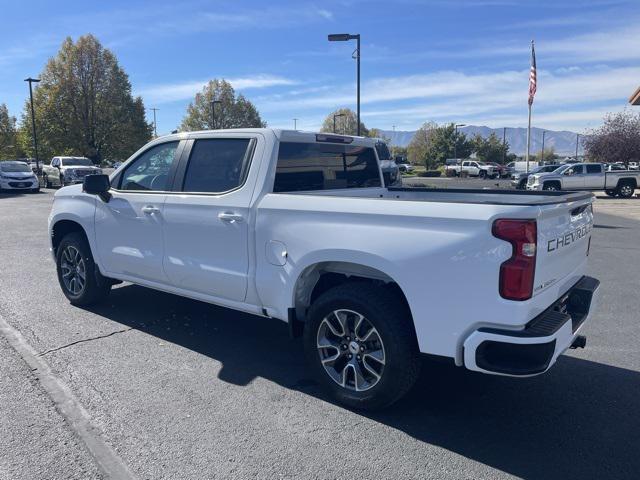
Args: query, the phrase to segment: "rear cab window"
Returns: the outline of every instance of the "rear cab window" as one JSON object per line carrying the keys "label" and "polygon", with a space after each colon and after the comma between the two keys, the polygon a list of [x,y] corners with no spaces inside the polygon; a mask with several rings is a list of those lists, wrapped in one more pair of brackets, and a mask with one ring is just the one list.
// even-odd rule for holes
{"label": "rear cab window", "polygon": [[374,147],[325,143],[280,142],[273,192],[277,193],[373,187],[382,187],[380,172],[375,152]]}

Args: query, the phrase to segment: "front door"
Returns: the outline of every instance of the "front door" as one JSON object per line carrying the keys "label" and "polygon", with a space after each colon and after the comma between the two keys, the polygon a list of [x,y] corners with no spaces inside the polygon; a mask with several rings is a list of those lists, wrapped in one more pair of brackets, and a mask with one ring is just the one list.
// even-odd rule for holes
{"label": "front door", "polygon": [[167,283],[162,264],[164,252],[162,236],[164,219],[163,212],[167,192],[171,187],[171,177],[175,168],[174,163],[179,142],[173,141],[152,146],[133,160],[114,182],[111,192],[112,198],[107,202],[98,199],[95,219],[96,241],[99,259],[107,274],[128,276],[160,283]]}
{"label": "front door", "polygon": [[563,190],[579,190],[584,188],[585,184],[584,165],[575,165],[564,172],[563,185]]}
{"label": "front door", "polygon": [[250,204],[255,181],[253,177],[248,177],[251,165],[251,159],[257,139],[241,135],[225,134],[217,137],[197,139],[187,147],[177,172],[176,189],[182,192],[168,195],[163,208],[165,253],[164,268],[171,283],[176,287],[223,299],[242,302],[245,298],[247,289],[249,264],[249,240]]}

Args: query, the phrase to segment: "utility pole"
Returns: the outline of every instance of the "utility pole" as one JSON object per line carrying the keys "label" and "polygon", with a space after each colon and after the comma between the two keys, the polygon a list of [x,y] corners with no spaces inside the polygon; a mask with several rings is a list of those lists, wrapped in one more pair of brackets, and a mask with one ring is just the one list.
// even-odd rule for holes
{"label": "utility pole", "polygon": [[503,127],[503,164],[507,163],[506,162],[506,127]]}
{"label": "utility pole", "polygon": [[154,137],[157,138],[157,128],[156,113],[159,109],[154,107],[155,108],[151,108],[151,109],[153,112],[154,132]]}
{"label": "utility pole", "polygon": [[[395,160],[395,138],[394,139],[394,141],[392,144],[392,155],[394,162]],[[396,125],[392,125],[392,129],[394,133],[394,136],[395,137],[395,134]]]}
{"label": "utility pole", "polygon": [[36,129],[34,108],[32,88],[32,83],[37,83],[41,81],[40,79],[35,79],[30,77],[24,80],[29,83],[30,103],[31,115],[32,125],[33,139],[35,155],[36,165],[36,171],[40,171],[38,148]]}
{"label": "utility pole", "polygon": [[297,130],[297,123],[298,119],[297,118],[293,118],[294,124],[294,130]]}
{"label": "utility pole", "polygon": [[546,131],[543,130],[542,135],[542,142],[541,161],[544,166],[544,155],[545,141],[545,137]]}
{"label": "utility pole", "polygon": [[578,151],[579,139],[580,135],[581,134],[577,133],[576,140],[576,141],[575,160],[578,161]]}

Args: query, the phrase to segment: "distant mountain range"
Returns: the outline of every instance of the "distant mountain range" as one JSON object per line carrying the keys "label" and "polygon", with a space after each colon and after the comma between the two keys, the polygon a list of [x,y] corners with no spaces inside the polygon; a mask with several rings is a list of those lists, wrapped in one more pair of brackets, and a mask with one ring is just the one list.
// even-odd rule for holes
{"label": "distant mountain range", "polygon": [[[544,129],[545,133],[545,148],[553,147],[556,154],[563,156],[575,156],[576,138],[577,133],[569,131],[557,131]],[[509,151],[518,155],[524,155],[526,151],[527,129],[506,127],[506,141],[509,145]],[[494,132],[501,140],[503,136],[503,128],[491,128],[484,126],[479,126],[469,125],[458,129],[470,138],[478,134],[485,138]],[[385,137],[390,138],[392,145],[403,147],[408,146],[416,131],[398,131],[382,130]],[[533,154],[540,151],[542,147],[542,135],[543,129],[532,127],[531,132],[531,143],[530,152]],[[579,156],[583,154],[583,147],[580,143],[578,152]]]}

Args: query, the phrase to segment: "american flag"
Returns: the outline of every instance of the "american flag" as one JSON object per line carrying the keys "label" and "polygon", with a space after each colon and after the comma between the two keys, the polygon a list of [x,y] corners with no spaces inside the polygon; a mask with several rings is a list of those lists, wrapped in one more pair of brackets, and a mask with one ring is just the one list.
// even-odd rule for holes
{"label": "american flag", "polygon": [[529,91],[528,104],[531,105],[533,104],[535,94],[537,90],[537,77],[536,66],[535,51],[533,42],[532,40],[531,47],[531,64],[529,80]]}

